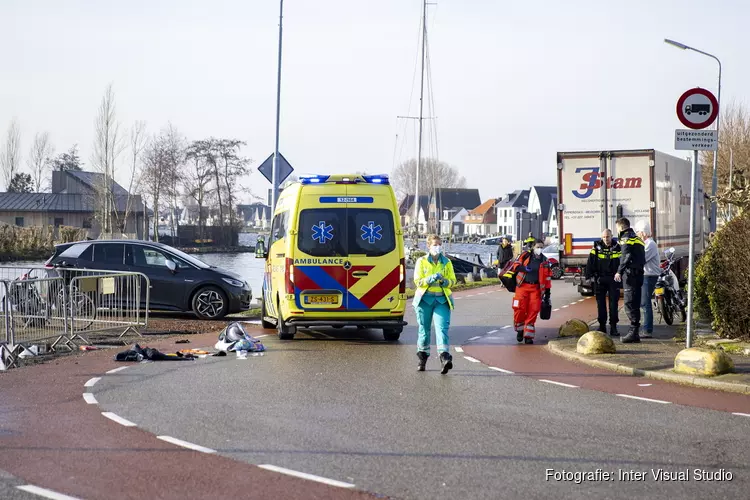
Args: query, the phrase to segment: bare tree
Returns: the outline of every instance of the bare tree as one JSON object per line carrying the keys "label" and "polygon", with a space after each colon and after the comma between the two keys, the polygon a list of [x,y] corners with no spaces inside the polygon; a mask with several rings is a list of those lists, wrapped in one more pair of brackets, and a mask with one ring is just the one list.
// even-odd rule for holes
{"label": "bare tree", "polygon": [[170,216],[171,230],[173,237],[179,238],[179,220],[177,215],[180,193],[181,180],[185,163],[185,146],[186,140],[170,122],[164,132],[166,140],[168,164],[167,167],[167,193],[169,197],[170,205]]}
{"label": "bare tree", "polygon": [[5,181],[6,188],[9,187],[11,182],[19,171],[20,167],[20,126],[16,118],[12,118],[6,136],[6,140],[0,154],[0,170],[2,170],[3,177]]}
{"label": "bare tree", "polygon": [[53,147],[50,141],[48,132],[36,133],[28,155],[27,164],[33,180],[33,188],[35,192],[41,192],[46,175],[52,162]]}
{"label": "bare tree", "polygon": [[147,143],[148,138],[146,134],[146,123],[142,121],[136,121],[130,131],[128,144],[130,156],[129,161],[127,197],[125,208],[122,219],[117,218],[117,222],[121,232],[126,233],[127,222],[134,209],[135,198],[140,188],[143,170],[143,156]]}
{"label": "bare tree", "polygon": [[169,161],[166,141],[163,135],[153,136],[144,150],[143,163],[143,175],[142,180],[144,188],[144,192],[151,198],[153,212],[154,210],[153,224],[154,240],[159,242],[159,213],[162,200],[161,196],[169,181],[168,175],[169,175],[168,169]]}
{"label": "bare tree", "polygon": [[[720,128],[720,144],[718,154],[717,177],[717,195],[729,188],[730,168],[730,160],[733,160],[735,175],[739,170],[750,171],[750,110],[744,105],[733,101],[722,112]],[[703,166],[702,173],[704,192],[710,195],[712,187],[713,167],[712,169],[714,151],[706,151],[701,153],[700,161]],[[719,204],[721,209],[717,215],[717,219],[727,219],[729,204]]]}
{"label": "bare tree", "polygon": [[117,201],[114,191],[114,176],[117,159],[127,146],[120,132],[120,127],[116,114],[115,97],[111,83],[106,89],[100,105],[98,114],[95,123],[95,138],[93,146],[92,164],[97,171],[102,174],[97,191],[97,206],[98,217],[102,225],[102,233],[111,234],[114,228],[113,217],[117,219]]}
{"label": "bare tree", "polygon": [[[419,175],[419,195],[428,195],[436,189],[443,188],[466,188],[466,179],[459,172],[457,168],[447,163],[438,161],[430,158],[422,159]],[[411,159],[397,166],[392,173],[392,183],[399,196],[413,195],[416,187],[417,159]]]}
{"label": "bare tree", "polygon": [[239,155],[240,148],[247,143],[236,139],[222,139],[217,143],[218,149],[219,162],[221,165],[221,174],[224,184],[220,189],[224,191],[229,215],[229,222],[232,229],[236,228],[236,200],[238,195],[242,190],[239,180],[248,175],[250,171],[248,167],[250,160]]}
{"label": "bare tree", "polygon": [[204,140],[198,140],[192,142],[188,147],[186,151],[186,158],[188,167],[183,178],[183,186],[187,195],[196,202],[198,209],[198,225],[199,237],[202,241],[204,237],[205,217],[204,208],[214,190],[211,187],[211,182],[212,172],[211,165],[207,160],[207,155],[211,154],[210,149],[210,144]]}

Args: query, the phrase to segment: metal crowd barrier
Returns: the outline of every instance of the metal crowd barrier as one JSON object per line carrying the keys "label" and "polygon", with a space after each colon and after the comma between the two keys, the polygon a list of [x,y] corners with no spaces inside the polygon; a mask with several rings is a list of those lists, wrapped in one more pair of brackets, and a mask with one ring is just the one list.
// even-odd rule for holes
{"label": "metal crowd barrier", "polygon": [[89,338],[93,335],[122,338],[129,333],[140,336],[139,329],[147,326],[150,297],[150,283],[148,277],[140,273],[70,268],[18,267],[0,266],[0,308],[3,314],[3,335],[0,339],[0,369],[17,365],[18,357],[28,345],[48,345],[51,350],[63,347],[73,350],[80,344],[91,344]]}

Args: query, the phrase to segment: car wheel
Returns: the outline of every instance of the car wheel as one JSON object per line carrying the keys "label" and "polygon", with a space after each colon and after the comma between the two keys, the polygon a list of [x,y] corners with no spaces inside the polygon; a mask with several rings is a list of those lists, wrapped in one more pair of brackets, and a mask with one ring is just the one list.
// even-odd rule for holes
{"label": "car wheel", "polygon": [[286,326],[283,321],[282,316],[280,305],[277,300],[277,326],[276,324],[278,338],[281,340],[293,340],[296,333],[296,326]]}
{"label": "car wheel", "polygon": [[266,306],[266,302],[263,298],[261,301],[261,324],[262,328],[267,329],[272,329],[276,327],[273,323],[266,320],[267,315]]}
{"label": "car wheel", "polygon": [[199,289],[193,297],[192,304],[193,311],[199,319],[211,320],[223,318],[228,313],[228,301],[223,291],[216,287],[210,286]]}
{"label": "car wheel", "polygon": [[391,342],[398,341],[403,330],[402,326],[395,328],[391,328],[383,329],[383,335],[385,340]]}
{"label": "car wheel", "polygon": [[552,277],[554,280],[558,280],[562,278],[564,273],[563,274],[563,269],[558,265],[552,268]]}

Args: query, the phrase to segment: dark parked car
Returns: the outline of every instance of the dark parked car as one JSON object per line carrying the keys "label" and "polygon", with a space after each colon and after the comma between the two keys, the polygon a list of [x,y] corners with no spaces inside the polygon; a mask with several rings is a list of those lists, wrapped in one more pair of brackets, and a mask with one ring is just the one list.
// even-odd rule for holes
{"label": "dark parked car", "polygon": [[46,263],[46,267],[59,266],[112,271],[140,272],[150,279],[150,309],[157,310],[193,312],[201,319],[218,319],[226,315],[249,309],[252,296],[251,288],[241,276],[233,272],[209,265],[174,248],[159,243],[133,240],[96,240],[57,245],[54,255]]}

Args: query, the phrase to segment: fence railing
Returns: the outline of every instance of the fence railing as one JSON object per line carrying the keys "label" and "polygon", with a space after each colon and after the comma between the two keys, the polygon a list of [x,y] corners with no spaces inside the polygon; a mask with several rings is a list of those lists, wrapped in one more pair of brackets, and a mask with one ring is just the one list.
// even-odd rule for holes
{"label": "fence railing", "polygon": [[12,366],[17,363],[18,356],[28,345],[45,343],[52,350],[63,347],[73,350],[80,344],[90,344],[91,335],[121,338],[129,333],[140,336],[139,329],[147,326],[150,297],[150,283],[148,277],[141,273],[69,268],[17,267],[0,267],[0,309],[3,314],[2,334],[0,338],[0,368]]}

